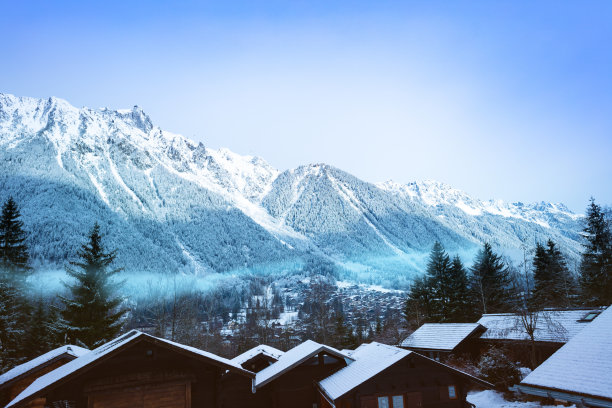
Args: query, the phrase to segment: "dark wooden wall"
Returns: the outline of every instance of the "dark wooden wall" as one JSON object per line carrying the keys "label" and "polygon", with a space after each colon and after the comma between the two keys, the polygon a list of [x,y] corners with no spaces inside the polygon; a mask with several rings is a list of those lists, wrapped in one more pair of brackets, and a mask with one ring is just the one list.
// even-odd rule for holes
{"label": "dark wooden wall", "polygon": [[315,357],[308,361],[290,370],[271,382],[257,389],[255,395],[251,391],[251,383],[245,378],[232,374],[224,376],[221,381],[220,406],[226,408],[312,408],[314,403],[319,403],[319,396],[315,386],[315,383],[346,366],[345,360],[326,358],[326,359]]}
{"label": "dark wooden wall", "polygon": [[319,396],[316,387],[316,383],[346,366],[345,360],[337,360],[332,363],[321,364],[321,360],[316,358],[300,366],[295,368],[262,388],[271,394],[271,407],[278,408],[312,408],[314,403],[319,403]]}
{"label": "dark wooden wall", "polygon": [[[441,408],[460,408],[464,406],[465,397],[467,393],[467,388],[464,378],[431,362],[420,358],[411,358],[402,360],[359,386],[344,397],[336,401],[336,407],[341,408],[367,408],[377,406],[377,396],[404,395],[404,408],[412,408],[418,406],[416,402],[420,397],[422,407]],[[453,400],[448,398],[448,385],[455,385],[457,398]]]}
{"label": "dark wooden wall", "polygon": [[146,387],[153,393],[169,384],[184,383],[190,384],[191,407],[217,407],[219,379],[226,370],[211,364],[205,364],[190,357],[147,342],[138,342],[108,359],[92,367],[85,373],[51,391],[47,396],[47,404],[56,401],[74,401],[79,408],[84,408],[88,406],[88,395],[107,392],[127,392],[131,389]]}

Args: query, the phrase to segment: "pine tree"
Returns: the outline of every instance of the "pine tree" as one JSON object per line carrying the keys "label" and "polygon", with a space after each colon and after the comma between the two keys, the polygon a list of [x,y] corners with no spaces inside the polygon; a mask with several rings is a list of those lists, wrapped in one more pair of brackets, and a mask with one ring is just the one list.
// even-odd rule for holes
{"label": "pine tree", "polygon": [[499,255],[494,253],[490,244],[486,242],[478,254],[474,264],[471,269],[470,290],[474,299],[474,303],[478,306],[479,312],[483,314],[490,313],[506,312],[510,310],[513,304],[513,297],[511,291],[511,279],[509,271]]}
{"label": "pine tree", "polygon": [[436,242],[432,249],[425,276],[415,280],[409,292],[405,307],[405,314],[409,320],[415,317],[419,326],[421,320],[432,322],[456,322],[471,321],[474,316],[470,304],[467,275],[460,258],[455,257],[452,262],[440,242]]}
{"label": "pine tree", "polygon": [[550,238],[547,243],[547,252],[550,270],[553,278],[552,289],[554,297],[549,304],[554,307],[570,308],[574,303],[576,282],[568,267],[564,257],[558,247]]}
{"label": "pine tree", "polygon": [[13,198],[10,196],[3,206],[0,221],[0,267],[16,272],[25,272],[29,269],[28,265],[29,257],[27,246],[25,243],[26,238],[26,234],[23,228],[23,223],[20,218],[20,212]]}
{"label": "pine tree", "polygon": [[426,277],[416,277],[413,281],[411,285],[405,302],[403,315],[407,322],[412,325],[413,323],[417,327],[428,320],[430,315],[431,293]]}
{"label": "pine tree", "polygon": [[612,301],[612,235],[608,221],[600,206],[595,203],[594,199],[593,198],[587,210],[586,219],[586,225],[583,231],[583,235],[586,241],[584,245],[585,249],[583,253],[580,269],[580,282],[581,294],[583,302],[588,305],[609,305]]}
{"label": "pine tree", "polygon": [[345,319],[343,314],[337,313],[335,318],[333,335],[333,339],[335,347],[341,349],[347,348],[352,350],[356,345],[356,339],[352,328],[347,323]]}
{"label": "pine tree", "polygon": [[450,313],[450,309],[451,285],[449,273],[450,265],[450,259],[440,242],[435,242],[430,255],[430,259],[427,266],[426,278],[428,282],[428,287],[431,292],[432,299],[430,305],[430,320],[436,322],[443,322],[448,320]]}
{"label": "pine tree", "polygon": [[44,299],[40,298],[33,309],[30,322],[24,336],[24,349],[29,360],[43,354],[52,349],[60,345],[58,341],[56,333],[54,330],[55,316],[46,309]]}
{"label": "pine tree", "polygon": [[469,289],[469,284],[467,272],[459,256],[455,256],[452,261],[448,273],[450,285],[449,290],[451,295],[449,299],[449,315],[447,321],[452,322],[472,322],[476,316],[474,312]]}
{"label": "pine tree", "polygon": [[573,288],[575,284],[562,254],[555,243],[550,238],[545,246],[540,243],[536,244],[535,254],[533,262],[533,271],[534,286],[532,299],[537,308],[554,307],[571,307],[573,300]]}
{"label": "pine tree", "polygon": [[0,218],[0,369],[10,368],[16,364],[21,363],[25,358],[22,345],[23,337],[28,326],[29,306],[26,295],[27,291],[26,277],[29,270],[28,262],[29,258],[27,248],[25,244],[26,236],[18,207],[12,197],[9,197],[3,206]]}
{"label": "pine tree", "polygon": [[71,297],[59,297],[64,306],[60,313],[61,317],[60,328],[65,331],[69,341],[82,343],[91,348],[107,341],[115,337],[121,329],[121,318],[127,311],[120,308],[121,298],[116,296],[117,284],[112,281],[112,277],[122,270],[120,269],[108,269],[115,258],[115,251],[105,252],[102,242],[99,225],[96,223],[90,233],[88,243],[83,245],[78,253],[79,261],[70,263],[71,266],[66,268],[67,274],[76,280],[73,284],[67,284]]}
{"label": "pine tree", "polygon": [[4,277],[0,281],[0,372],[3,372],[24,361],[25,357],[21,351],[20,353],[21,346],[20,342],[24,334],[22,299],[22,295],[17,286]]}
{"label": "pine tree", "polygon": [[533,303],[542,306],[549,306],[551,302],[553,279],[551,272],[549,255],[544,246],[539,242],[538,242],[535,249],[535,253],[533,261],[533,278],[534,282],[533,297]]}

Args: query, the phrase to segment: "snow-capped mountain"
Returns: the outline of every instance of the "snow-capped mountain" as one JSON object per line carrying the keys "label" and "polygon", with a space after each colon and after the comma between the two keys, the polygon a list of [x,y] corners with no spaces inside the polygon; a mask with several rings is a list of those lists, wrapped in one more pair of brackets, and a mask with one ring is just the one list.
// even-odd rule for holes
{"label": "snow-capped mountain", "polygon": [[61,264],[77,250],[82,236],[98,220],[125,269],[187,272],[226,271],[243,268],[298,268],[306,257],[326,258],[349,270],[408,274],[419,270],[434,240],[440,240],[451,253],[472,254],[485,239],[510,253],[539,240],[554,238],[571,257],[576,257],[580,248],[578,232],[580,217],[559,204],[528,204],[477,200],[456,189],[433,181],[401,185],[391,182],[375,185],[358,179],[338,169],[320,163],[280,172],[259,158],[239,155],[225,149],[214,150],[157,127],[139,107],[123,110],[76,108],[58,98],[39,99],[0,94],[0,200],[12,194],[19,204],[30,236],[29,244],[33,257],[43,264]]}

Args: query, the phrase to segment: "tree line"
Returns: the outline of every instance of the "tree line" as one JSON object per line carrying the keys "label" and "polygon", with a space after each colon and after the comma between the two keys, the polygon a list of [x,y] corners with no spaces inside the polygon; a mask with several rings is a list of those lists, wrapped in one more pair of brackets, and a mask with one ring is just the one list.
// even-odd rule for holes
{"label": "tree line", "polygon": [[[116,275],[122,270],[114,268],[115,252],[104,247],[100,226],[94,224],[65,270],[71,281],[65,283],[67,290],[51,299],[36,298],[28,284],[28,278],[32,272],[24,228],[17,205],[11,197],[3,204],[0,222],[0,372],[58,346],[70,343],[92,348],[113,338],[122,330],[140,328],[158,336],[205,349],[220,355],[233,356],[259,343],[265,343],[287,350],[307,337],[340,348],[353,348],[365,341],[375,340],[395,344],[406,334],[398,308],[384,307],[380,310],[354,309],[351,300],[337,296],[333,266],[308,261],[303,271],[311,278],[297,299],[283,297],[270,278],[256,276],[239,286],[222,287],[208,293],[178,290],[175,279],[173,287],[160,288],[143,301],[134,303],[117,296],[121,282]],[[451,257],[438,242],[433,246],[425,275],[415,280],[408,293],[403,312],[409,322],[418,326],[424,322],[454,322],[473,321],[484,313],[539,310],[546,307],[564,308],[579,305],[600,305],[612,303],[612,281],[610,269],[612,262],[612,240],[608,221],[601,207],[591,200],[584,229],[585,247],[578,274],[571,272],[557,245],[551,241],[535,244],[533,262],[523,264],[524,273],[497,254],[490,245],[485,243],[470,268],[466,268],[459,256]],[[299,324],[280,327],[276,321],[286,307],[299,311]],[[231,339],[221,332],[232,321],[236,322]]]}
{"label": "tree line", "polygon": [[115,258],[115,253],[104,249],[99,225],[95,224],[90,231],[85,242],[74,256],[76,260],[66,265],[66,272],[73,280],[65,283],[67,296],[57,295],[56,304],[48,308],[43,298],[32,299],[27,279],[32,270],[29,264],[29,254],[26,242],[27,237],[18,207],[10,196],[3,205],[0,224],[0,372],[15,365],[44,353],[57,346],[70,343],[92,348],[115,337],[121,329],[122,320],[127,310],[121,307],[122,299],[116,295],[117,281],[110,279],[121,270],[110,267]]}
{"label": "tree line", "polygon": [[584,248],[578,270],[574,272],[568,267],[565,257],[555,242],[536,243],[531,266],[526,258],[521,271],[496,253],[489,243],[485,243],[476,256],[472,266],[468,270],[458,256],[451,258],[439,242],[435,243],[430,254],[425,275],[415,280],[409,290],[404,310],[405,319],[419,327],[423,322],[473,322],[483,314],[527,311],[531,312],[548,308],[558,308],[565,309],[578,306],[606,306],[612,304],[612,235],[609,221],[603,209],[592,198],[586,212],[585,223],[582,233]]}

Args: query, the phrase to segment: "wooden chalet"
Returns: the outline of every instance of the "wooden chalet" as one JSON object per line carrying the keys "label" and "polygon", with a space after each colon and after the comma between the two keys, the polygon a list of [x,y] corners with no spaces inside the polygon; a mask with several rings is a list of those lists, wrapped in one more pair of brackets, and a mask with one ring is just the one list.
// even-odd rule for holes
{"label": "wooden chalet", "polygon": [[466,396],[470,385],[476,384],[482,387],[491,388],[491,384],[414,352],[396,347],[373,342],[358,348],[352,355],[354,362],[318,383],[321,408],[370,408],[455,407],[459,408],[467,407]]}
{"label": "wooden chalet", "polygon": [[417,352],[438,361],[443,361],[452,354],[457,355],[467,354],[474,356],[478,354],[479,348],[477,342],[479,337],[485,332],[486,328],[478,323],[426,323],[421,326],[401,343],[400,347]]}
{"label": "wooden chalet", "polygon": [[[540,363],[544,361],[597,318],[603,309],[589,309],[555,310],[542,310],[530,318],[535,322],[534,338],[536,351],[536,360]],[[481,351],[487,350],[491,346],[503,346],[510,351],[512,359],[521,361],[526,365],[530,364],[530,357],[532,342],[523,325],[521,316],[513,313],[500,313],[498,314],[486,314],[481,317],[478,323],[487,329],[479,337]]]}
{"label": "wooden chalet", "polygon": [[588,309],[554,310],[542,310],[530,317],[535,324],[534,343],[524,328],[521,315],[510,313],[485,314],[475,323],[425,323],[403,341],[400,346],[409,350],[414,351],[439,361],[443,361],[451,355],[459,355],[466,356],[476,359],[492,346],[502,346],[507,349],[511,358],[520,361],[526,365],[531,364],[531,349],[535,345],[537,362],[541,362],[550,356],[591,323],[601,313],[603,309]]}
{"label": "wooden chalet", "polygon": [[[208,407],[223,408],[319,408],[323,406],[364,408],[377,407],[409,407],[411,401],[433,407],[460,407],[464,401],[468,383],[475,382],[485,386],[489,384],[410,351],[377,343],[362,346],[348,354],[312,341],[307,341],[284,353],[268,346],[259,346],[231,360],[194,348],[151,336],[134,330],[91,351],[84,350],[82,355],[40,376],[6,405],[6,408],[41,408],[45,407],[80,408],[174,408]],[[244,367],[255,367],[252,372]]]}
{"label": "wooden chalet", "polygon": [[41,408],[51,406],[82,408],[160,408],[219,407],[221,377],[230,373],[242,376],[254,382],[255,374],[228,360],[207,352],[158,338],[136,331],[131,331],[40,377],[8,404],[6,408],[17,407]]}
{"label": "wooden chalet", "polygon": [[516,388],[525,394],[539,398],[564,403],[572,403],[579,407],[603,407],[612,408],[612,342],[612,307],[609,307],[596,319],[526,377]]}
{"label": "wooden chalet", "polygon": [[23,364],[19,365],[8,371],[0,376],[0,407],[3,407],[11,401],[39,377],[89,352],[89,350],[84,348],[72,345],[67,345],[55,349],[48,352]]}
{"label": "wooden chalet", "polygon": [[239,389],[235,384],[236,376],[228,376],[225,381],[224,401],[227,407],[313,408],[319,401],[318,393],[315,387],[315,383],[337,371],[353,361],[350,357],[331,347],[308,340],[286,352],[274,363],[257,373],[254,385],[255,394],[245,395],[246,390],[244,385]]}

